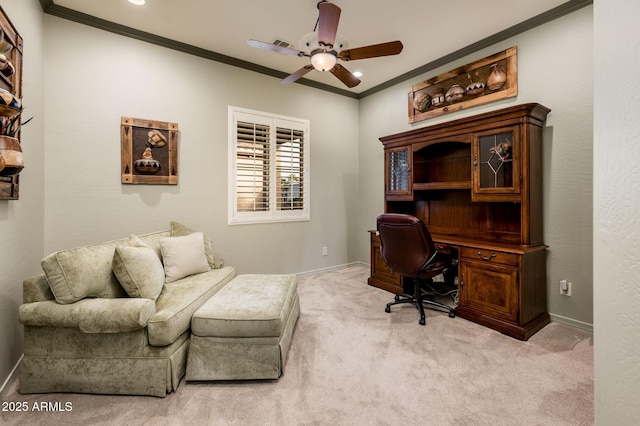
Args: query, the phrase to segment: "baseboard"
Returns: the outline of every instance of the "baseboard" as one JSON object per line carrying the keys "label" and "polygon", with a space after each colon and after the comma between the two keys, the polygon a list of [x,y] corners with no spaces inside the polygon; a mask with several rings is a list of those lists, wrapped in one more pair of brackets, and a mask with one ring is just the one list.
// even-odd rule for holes
{"label": "baseboard", "polygon": [[11,386],[18,378],[19,369],[20,363],[23,357],[22,354],[17,363],[14,367],[9,376],[5,381],[0,388],[0,401],[6,401],[6,396],[9,392]]}
{"label": "baseboard", "polygon": [[358,262],[353,262],[345,264],[337,265],[329,267],[312,270],[300,272],[296,273],[297,276],[303,276],[317,274],[319,273],[335,271],[355,266],[359,266],[368,267],[368,264],[360,261],[356,261]]}
{"label": "baseboard", "polygon": [[591,324],[580,321],[570,318],[550,313],[550,317],[552,322],[556,322],[571,326],[582,329],[588,331],[593,332],[593,324]]}

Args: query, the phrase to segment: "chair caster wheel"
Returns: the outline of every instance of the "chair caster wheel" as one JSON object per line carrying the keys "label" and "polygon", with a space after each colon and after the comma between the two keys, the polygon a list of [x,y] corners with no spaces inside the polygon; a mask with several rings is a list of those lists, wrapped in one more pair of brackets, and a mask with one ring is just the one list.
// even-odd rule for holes
{"label": "chair caster wheel", "polygon": [[386,313],[390,313],[391,311],[390,306],[386,306],[385,311]]}
{"label": "chair caster wheel", "polygon": [[419,321],[419,324],[424,326],[426,323],[425,318],[421,318]]}
{"label": "chair caster wheel", "polygon": [[455,318],[455,311],[450,311],[448,315],[451,318]]}
{"label": "chair caster wheel", "polygon": [[395,301],[399,301],[400,300],[400,296],[396,294],[394,298]]}

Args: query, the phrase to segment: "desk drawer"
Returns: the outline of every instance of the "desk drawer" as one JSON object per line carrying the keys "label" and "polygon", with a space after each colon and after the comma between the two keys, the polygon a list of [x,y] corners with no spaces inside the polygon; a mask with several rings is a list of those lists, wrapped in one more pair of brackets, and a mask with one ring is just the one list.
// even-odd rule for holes
{"label": "desk drawer", "polygon": [[488,262],[501,264],[514,266],[518,266],[519,255],[507,253],[492,250],[464,247],[461,250],[461,257],[485,261]]}

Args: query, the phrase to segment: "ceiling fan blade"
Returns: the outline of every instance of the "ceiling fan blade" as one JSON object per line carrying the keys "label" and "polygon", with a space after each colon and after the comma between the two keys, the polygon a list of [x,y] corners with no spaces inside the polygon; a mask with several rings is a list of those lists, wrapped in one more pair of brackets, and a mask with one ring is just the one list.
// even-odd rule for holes
{"label": "ceiling fan blade", "polygon": [[315,68],[311,65],[307,65],[302,68],[287,77],[281,81],[282,84],[286,84],[294,82]]}
{"label": "ceiling fan blade", "polygon": [[347,87],[351,88],[357,86],[361,81],[356,77],[353,74],[340,64],[337,64],[329,71],[333,74],[347,86]]}
{"label": "ceiling fan blade", "polygon": [[305,56],[309,56],[309,54],[305,52],[295,49],[289,48],[251,39],[247,41],[248,45],[252,47],[264,49],[273,51],[302,57]]}
{"label": "ceiling fan blade", "polygon": [[397,55],[403,50],[403,44],[399,41],[390,42],[373,45],[350,49],[340,51],[338,57],[342,60],[346,61],[364,59],[384,56]]}
{"label": "ceiling fan blade", "polygon": [[322,2],[318,4],[319,11],[318,34],[318,41],[322,44],[333,47],[335,41],[341,10],[339,7],[332,3],[328,2]]}

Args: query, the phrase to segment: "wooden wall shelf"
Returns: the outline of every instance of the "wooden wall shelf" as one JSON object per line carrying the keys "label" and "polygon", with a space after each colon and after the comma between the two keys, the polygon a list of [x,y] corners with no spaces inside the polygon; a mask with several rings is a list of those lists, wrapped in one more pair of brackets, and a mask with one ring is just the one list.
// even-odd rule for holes
{"label": "wooden wall shelf", "polygon": [[[17,99],[21,102],[22,98],[22,83],[23,63],[22,59],[23,51],[23,40],[7,16],[1,6],[0,8],[0,33],[2,37],[0,40],[0,51],[5,56],[7,61],[13,69],[13,73],[9,74],[6,70],[0,71],[0,88],[9,92]],[[19,174],[8,176],[0,176],[0,200],[17,200],[19,197]],[[15,115],[16,111],[2,111],[0,116]],[[20,141],[20,132],[18,132],[15,137]],[[19,119],[14,126],[19,126],[20,123]]]}
{"label": "wooden wall shelf", "polygon": [[[437,76],[411,87],[408,96],[408,110],[409,124],[476,106],[516,96],[517,92],[517,47],[514,46],[503,51]],[[436,106],[432,101],[426,109],[422,110],[414,107],[421,97],[426,96],[433,100],[438,94],[445,95],[451,87],[456,84],[466,91],[461,99],[450,101],[446,100]],[[488,84],[494,63],[497,68],[506,74],[506,81],[500,88],[491,89]],[[466,92],[467,87],[473,82],[483,83],[486,87],[480,93]]]}

